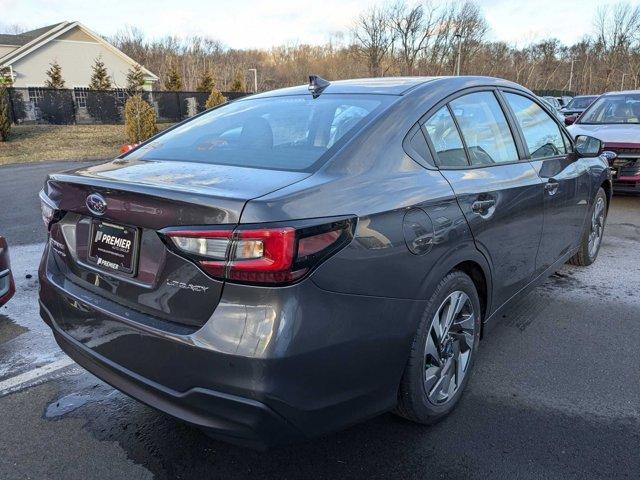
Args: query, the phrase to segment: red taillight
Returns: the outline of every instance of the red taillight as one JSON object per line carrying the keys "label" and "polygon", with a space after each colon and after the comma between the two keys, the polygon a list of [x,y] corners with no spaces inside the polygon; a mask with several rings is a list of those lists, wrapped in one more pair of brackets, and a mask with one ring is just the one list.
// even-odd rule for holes
{"label": "red taillight", "polygon": [[[289,227],[275,229],[247,230],[238,230],[234,250],[231,254],[227,279],[255,283],[282,283],[292,281],[300,277],[304,272],[297,272],[291,271],[295,257],[296,229]],[[246,254],[238,255],[245,244],[256,244],[261,244],[262,256],[253,255],[248,258]]]}
{"label": "red taillight", "polygon": [[54,206],[52,201],[48,198],[44,191],[40,191],[39,195],[41,206],[41,213],[43,222],[45,226],[48,230],[52,223],[53,223],[61,218],[63,214],[63,212],[59,210]]}
{"label": "red taillight", "polygon": [[197,229],[183,230],[173,229],[163,232],[173,250],[186,256],[197,262],[203,269],[216,278],[246,283],[261,284],[284,284],[293,282],[301,278],[315,266],[349,242],[352,237],[353,219],[335,221],[319,226],[296,228],[290,226],[270,228],[248,228],[240,227],[235,230],[209,230]]}
{"label": "red taillight", "polygon": [[341,230],[335,230],[315,235],[300,239],[298,246],[298,257],[304,257],[315,254],[323,250],[338,240],[341,234]]}

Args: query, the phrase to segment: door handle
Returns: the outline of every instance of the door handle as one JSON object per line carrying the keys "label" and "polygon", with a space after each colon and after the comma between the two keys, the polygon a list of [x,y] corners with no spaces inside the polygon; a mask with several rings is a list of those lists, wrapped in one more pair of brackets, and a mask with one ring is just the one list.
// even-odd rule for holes
{"label": "door handle", "polygon": [[545,185],[545,190],[549,195],[553,195],[557,192],[559,187],[559,183],[557,181],[550,179]]}
{"label": "door handle", "polygon": [[486,200],[478,200],[473,202],[471,207],[473,212],[479,214],[485,214],[492,207],[496,205],[495,199],[490,199]]}

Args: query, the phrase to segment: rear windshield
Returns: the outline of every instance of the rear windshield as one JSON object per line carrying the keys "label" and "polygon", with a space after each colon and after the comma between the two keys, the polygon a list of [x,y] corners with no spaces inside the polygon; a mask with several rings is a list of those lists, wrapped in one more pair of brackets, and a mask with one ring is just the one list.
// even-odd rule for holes
{"label": "rear windshield", "polygon": [[577,109],[585,109],[598,97],[576,97],[571,100],[567,105],[568,109],[576,108]]}
{"label": "rear windshield", "polygon": [[326,94],[314,99],[309,95],[249,99],[233,102],[197,117],[164,134],[128,155],[129,159],[191,161],[221,165],[230,165],[293,171],[311,171],[321,162],[321,157],[342,139],[352,134],[364,124],[366,119],[392,102],[395,97],[378,95],[336,95]]}

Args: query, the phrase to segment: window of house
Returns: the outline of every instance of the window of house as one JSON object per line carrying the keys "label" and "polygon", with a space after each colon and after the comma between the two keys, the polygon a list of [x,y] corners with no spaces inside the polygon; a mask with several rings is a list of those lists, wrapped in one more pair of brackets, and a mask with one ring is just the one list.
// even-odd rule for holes
{"label": "window of house", "polygon": [[87,93],[89,89],[85,87],[75,87],[74,90],[74,96],[77,108],[86,108],[87,104]]}
{"label": "window of house", "polygon": [[559,127],[551,116],[544,111],[537,103],[526,97],[512,93],[504,93],[504,96],[514,113],[520,126],[531,157],[533,159],[545,158],[565,154],[567,150]]}
{"label": "window of house", "polygon": [[40,87],[28,87],[28,89],[29,101],[36,105],[43,99],[44,95],[44,88]]}
{"label": "window of house", "polygon": [[468,94],[451,101],[450,106],[455,116],[468,149],[472,165],[488,165],[499,163],[516,161],[519,159],[515,143],[505,116],[493,92],[486,91]]}
{"label": "window of house", "polygon": [[453,119],[446,105],[440,109],[425,122],[423,126],[433,145],[438,159],[438,164],[443,167],[461,167],[469,165],[467,159],[463,144]]}

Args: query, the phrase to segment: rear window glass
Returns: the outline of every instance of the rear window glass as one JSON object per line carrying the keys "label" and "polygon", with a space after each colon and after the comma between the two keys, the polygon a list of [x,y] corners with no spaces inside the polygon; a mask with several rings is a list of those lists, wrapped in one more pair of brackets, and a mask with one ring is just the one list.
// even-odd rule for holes
{"label": "rear window glass", "polygon": [[508,123],[500,106],[492,92],[479,92],[461,96],[450,103],[451,110],[453,111],[467,146],[471,160],[472,165],[490,165],[498,163],[509,162],[518,160],[518,153]]}
{"label": "rear window glass", "polygon": [[352,134],[363,124],[366,119],[392,102],[395,97],[375,95],[327,95],[313,99],[310,95],[248,99],[230,103],[198,117],[164,134],[128,155],[130,159],[191,161],[221,165],[230,165],[282,170],[301,171],[311,171],[320,160],[322,156],[348,134]]}
{"label": "rear window glass", "polygon": [[421,129],[418,129],[416,133],[411,137],[410,144],[414,151],[422,157],[422,159],[428,161],[429,157],[428,148],[427,142]]}
{"label": "rear window glass", "polygon": [[566,109],[585,109],[598,97],[575,97],[567,104]]}
{"label": "rear window glass", "polygon": [[448,108],[444,106],[425,122],[424,127],[434,147],[441,167],[460,167],[469,165],[464,147],[456,126],[453,119],[450,114]]}

